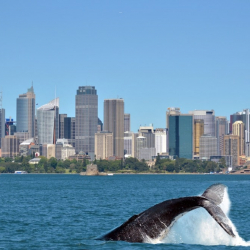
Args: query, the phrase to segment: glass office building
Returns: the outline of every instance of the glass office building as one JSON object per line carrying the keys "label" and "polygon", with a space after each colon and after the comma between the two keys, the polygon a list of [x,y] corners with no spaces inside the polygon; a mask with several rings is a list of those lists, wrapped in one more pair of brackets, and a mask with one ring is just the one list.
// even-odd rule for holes
{"label": "glass office building", "polygon": [[189,114],[193,114],[193,118],[196,119],[202,119],[204,122],[204,134],[210,135],[212,136],[216,136],[215,129],[215,117],[214,110],[193,110],[195,111],[190,111]]}
{"label": "glass office building", "polygon": [[250,155],[250,114],[249,109],[244,109],[242,112],[238,112],[232,115],[230,115],[230,121],[229,132],[232,133],[232,127],[233,123],[237,121],[241,121],[244,123],[245,127],[245,154],[248,158]]}
{"label": "glass office building", "polygon": [[193,115],[180,114],[179,109],[177,113],[172,107],[167,114],[167,125],[169,136],[168,135],[169,145],[169,155],[173,156],[175,159],[176,157],[181,158],[192,159],[193,157]]}
{"label": "glass office building", "polygon": [[26,93],[21,95],[20,94],[18,99],[17,97],[16,108],[16,131],[19,132],[28,132],[30,138],[35,136],[35,96],[33,86],[27,91],[29,92]]}
{"label": "glass office building", "polygon": [[92,161],[94,159],[95,151],[95,133],[97,132],[98,118],[98,98],[97,91],[94,86],[80,86],[75,97],[75,145],[76,153],[83,152],[91,157]]}
{"label": "glass office building", "polygon": [[64,120],[64,138],[68,139],[68,143],[71,144],[74,148],[75,146],[75,118],[73,117],[65,117]]}
{"label": "glass office building", "polygon": [[57,139],[59,138],[59,98],[56,98],[49,103],[44,105],[37,109],[37,119],[38,139],[38,143],[41,144],[55,144]]}

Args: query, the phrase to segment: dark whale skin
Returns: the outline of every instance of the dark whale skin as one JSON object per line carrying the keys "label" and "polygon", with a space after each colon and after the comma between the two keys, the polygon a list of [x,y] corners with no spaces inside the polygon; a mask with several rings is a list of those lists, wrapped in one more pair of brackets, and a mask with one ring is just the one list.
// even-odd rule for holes
{"label": "dark whale skin", "polygon": [[200,207],[203,207],[227,233],[233,237],[235,236],[230,225],[230,221],[218,205],[222,202],[226,187],[222,184],[214,184],[207,189],[201,196],[186,197],[168,200],[155,205],[141,213],[132,217],[121,225],[108,233],[98,238],[98,240],[115,241],[144,242],[150,239],[155,239],[159,237],[163,237],[167,234],[171,227],[179,217],[190,211]]}
{"label": "dark whale skin", "polygon": [[205,198],[197,196],[193,197],[188,197],[169,200],[163,202],[153,206],[140,214],[132,216],[130,219],[117,228],[105,235],[99,238],[105,240],[125,241],[134,242],[144,242],[145,237],[149,237],[153,239],[158,237],[162,231],[166,230],[171,224],[173,224],[176,217],[199,207],[202,207],[202,202]]}

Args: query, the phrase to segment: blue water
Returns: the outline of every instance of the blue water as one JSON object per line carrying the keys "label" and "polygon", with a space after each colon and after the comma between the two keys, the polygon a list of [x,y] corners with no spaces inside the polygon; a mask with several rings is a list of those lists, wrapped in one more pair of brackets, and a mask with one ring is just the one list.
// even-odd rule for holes
{"label": "blue water", "polygon": [[[250,235],[250,176],[224,175],[130,175],[96,176],[92,177],[76,175],[41,175],[30,174],[24,175],[0,174],[0,249],[131,249],[224,249],[228,248],[241,249],[246,249],[245,245],[249,245]],[[215,183],[222,183],[227,186],[231,204],[229,216],[241,239],[233,242],[213,220],[203,208],[195,210],[182,217],[171,230],[167,239],[156,244],[143,243],[109,242],[100,241],[94,239],[121,224],[133,215],[139,213],[153,205],[168,199],[201,194],[206,188]],[[225,207],[229,210],[229,197],[225,202]]]}

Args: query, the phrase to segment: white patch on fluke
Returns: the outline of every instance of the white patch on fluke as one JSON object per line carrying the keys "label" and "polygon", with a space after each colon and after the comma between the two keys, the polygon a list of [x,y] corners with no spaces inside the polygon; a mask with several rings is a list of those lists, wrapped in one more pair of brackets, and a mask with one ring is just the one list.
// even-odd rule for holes
{"label": "white patch on fluke", "polygon": [[[230,222],[234,233],[236,237],[232,237],[225,232],[221,227],[208,213],[204,208],[199,208],[187,213],[183,217],[178,219],[171,228],[167,234],[166,237],[162,238],[167,230],[160,235],[157,239],[150,239],[148,236],[145,240],[149,243],[156,244],[160,243],[177,244],[182,244],[180,243],[189,244],[212,245],[242,246],[250,246],[250,241],[247,242],[240,237],[235,227],[231,221]],[[230,205],[231,205],[228,193],[226,188],[224,196],[223,201],[220,206],[224,213],[228,216],[230,209]]]}

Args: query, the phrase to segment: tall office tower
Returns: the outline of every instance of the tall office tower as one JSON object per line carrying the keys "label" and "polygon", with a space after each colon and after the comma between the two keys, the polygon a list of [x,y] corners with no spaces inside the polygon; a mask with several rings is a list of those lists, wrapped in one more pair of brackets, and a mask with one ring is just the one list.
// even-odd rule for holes
{"label": "tall office tower", "polygon": [[155,141],[156,155],[160,154],[168,152],[167,151],[167,134],[166,129],[160,128],[158,128],[154,130],[155,137]]}
{"label": "tall office tower", "polygon": [[139,135],[147,138],[147,148],[155,148],[155,136],[153,126],[145,126],[143,127],[141,126],[138,131]]}
{"label": "tall office tower", "polygon": [[41,144],[55,144],[57,139],[59,138],[59,98],[57,98],[46,104],[37,109],[37,119],[38,139],[38,143]]}
{"label": "tall office tower", "polygon": [[113,148],[114,152],[113,154],[114,156],[123,158],[124,154],[124,100],[122,99],[108,99],[104,100],[104,129],[105,131],[109,131],[113,133]]}
{"label": "tall office tower", "polygon": [[124,132],[130,131],[130,114],[124,114]]}
{"label": "tall office tower", "polygon": [[5,109],[1,108],[0,111],[0,149],[1,147],[1,138],[4,138],[5,136]]}
{"label": "tall office tower", "polygon": [[137,151],[136,147],[137,143],[136,145],[136,138],[138,137],[138,133],[135,133],[127,131],[125,132],[124,133],[124,151],[125,157],[132,156],[130,157],[136,158],[136,149]]}
{"label": "tall office tower", "polygon": [[230,116],[229,131],[230,135],[232,132],[232,126],[234,122],[239,121],[243,121],[244,125],[246,123],[242,120],[246,120],[244,119],[243,118],[243,112],[237,112],[231,115]]}
{"label": "tall office tower", "polygon": [[141,149],[146,148],[147,148],[147,138],[142,136],[138,136],[136,139],[136,158],[141,159]]}
{"label": "tall office tower", "polygon": [[244,123],[245,127],[245,153],[246,157],[250,157],[250,124],[249,119],[250,121],[249,113],[249,109],[245,109],[241,112],[237,112],[232,115],[230,115],[230,124],[229,129],[230,127],[230,133],[232,133],[232,126],[235,121],[242,121]]}
{"label": "tall office tower", "polygon": [[217,156],[217,138],[215,136],[207,135],[202,135],[200,138],[200,149],[199,158],[202,160],[209,160],[210,158],[210,156]]}
{"label": "tall office tower", "polygon": [[75,145],[76,153],[83,152],[91,157],[91,160],[94,160],[95,142],[95,133],[97,132],[98,118],[98,98],[97,91],[94,86],[80,86],[77,91],[75,98],[75,116],[76,120],[75,125]]}
{"label": "tall office tower", "polygon": [[75,147],[75,118],[73,117],[65,117],[64,120],[64,138],[67,139],[68,139],[68,143],[74,147]]}
{"label": "tall office tower", "polygon": [[198,157],[200,153],[200,138],[203,134],[204,136],[204,120],[202,119],[194,119],[194,155]]}
{"label": "tall office tower", "polygon": [[105,159],[111,156],[113,156],[113,133],[105,131],[102,131],[95,134],[95,153],[96,159]]}
{"label": "tall office tower", "polygon": [[2,157],[9,157],[13,158],[19,155],[19,142],[17,137],[13,135],[8,135],[1,139],[2,148],[1,149]]}
{"label": "tall office tower", "polygon": [[207,135],[215,136],[215,119],[214,110],[209,110],[211,111],[205,110],[193,110],[195,111],[190,111],[189,114],[193,114],[194,119],[200,119],[204,120],[204,134],[209,134]]}
{"label": "tall office tower", "polygon": [[65,139],[64,134],[64,118],[68,117],[67,116],[67,114],[59,114],[59,138],[63,139],[64,137]]}
{"label": "tall office tower", "polygon": [[217,147],[217,154],[221,156],[222,154],[223,156],[224,141],[224,137],[227,133],[228,135],[228,122],[226,118],[226,117],[219,116],[217,117],[216,118],[216,129]]}
{"label": "tall office tower", "polygon": [[238,166],[239,160],[239,136],[235,135],[225,135],[224,138],[224,150],[223,155],[228,156],[232,155],[232,166]]}
{"label": "tall office tower", "polygon": [[19,98],[17,98],[16,107],[16,131],[19,132],[28,132],[30,138],[35,136],[35,96],[33,86],[28,90],[28,92],[27,93],[19,95]]}
{"label": "tall office tower", "polygon": [[192,159],[193,157],[193,114],[181,114],[181,113],[179,108],[168,108],[167,115],[167,121],[168,137],[169,155],[173,156],[174,157]]}
{"label": "tall office tower", "polygon": [[244,151],[245,143],[245,139],[244,141],[245,135],[245,130],[244,123],[241,121],[237,121],[233,123],[232,128],[232,134],[235,135],[239,136],[239,156],[240,156],[244,155],[245,149]]}

